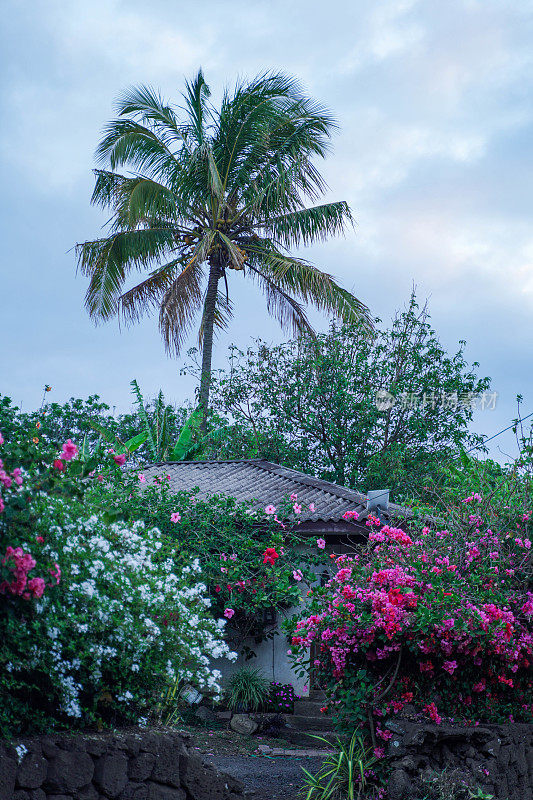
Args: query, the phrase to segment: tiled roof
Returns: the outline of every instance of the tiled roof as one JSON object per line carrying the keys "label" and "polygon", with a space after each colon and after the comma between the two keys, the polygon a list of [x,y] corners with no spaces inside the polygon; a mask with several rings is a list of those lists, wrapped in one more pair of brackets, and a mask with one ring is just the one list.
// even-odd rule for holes
{"label": "tiled roof", "polygon": [[[312,477],[298,471],[263,460],[251,460],[161,462],[144,468],[144,473],[148,481],[157,476],[170,476],[169,485],[174,492],[197,489],[196,495],[200,500],[215,495],[230,496],[241,502],[251,502],[254,506],[263,507],[270,503],[278,505],[292,493],[296,493],[302,507],[301,522],[339,522],[346,511],[357,510],[363,518],[366,514],[366,496],[360,493],[342,486]],[[411,515],[408,510],[389,503],[389,514],[391,518],[405,518]],[[311,513],[308,508],[310,503],[314,503],[315,512]]]}

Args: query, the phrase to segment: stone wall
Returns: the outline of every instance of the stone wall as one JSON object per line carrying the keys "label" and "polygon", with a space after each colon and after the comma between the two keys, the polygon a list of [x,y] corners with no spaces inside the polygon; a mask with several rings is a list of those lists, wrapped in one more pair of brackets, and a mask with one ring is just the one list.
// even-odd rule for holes
{"label": "stone wall", "polygon": [[442,772],[444,768],[455,771],[464,778],[473,782],[500,800],[533,800],[533,726],[524,724],[470,726],[422,724],[396,718],[385,725],[394,734],[389,743],[388,750],[394,762],[388,789],[390,800],[406,800],[418,796],[420,774],[432,771]]}
{"label": "stone wall", "polygon": [[166,730],[101,735],[49,736],[0,743],[0,800],[241,800],[243,796],[241,785],[231,777],[217,772],[190,748],[190,737]]}

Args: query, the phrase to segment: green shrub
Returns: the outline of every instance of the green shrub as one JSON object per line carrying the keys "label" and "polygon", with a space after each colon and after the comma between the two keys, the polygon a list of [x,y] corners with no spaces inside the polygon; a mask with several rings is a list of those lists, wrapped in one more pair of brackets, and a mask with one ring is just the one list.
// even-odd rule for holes
{"label": "green shrub", "polygon": [[233,674],[230,678],[226,688],[225,695],[229,708],[233,710],[243,708],[247,711],[256,711],[266,704],[269,696],[270,686],[269,680],[262,676],[259,670],[247,667],[243,667]]}
{"label": "green shrub", "polygon": [[33,474],[10,466],[11,453],[7,452],[5,470],[1,469],[0,569],[0,736],[65,727],[70,728],[140,722],[149,717],[165,686],[172,684],[178,694],[187,685],[197,686],[203,693],[218,695],[220,673],[209,666],[211,659],[231,655],[222,635],[226,621],[212,618],[211,603],[198,560],[190,559],[175,570],[172,545],[160,530],[143,522],[127,523],[110,522],[103,513],[98,513],[82,498],[67,495],[66,490],[80,466],[75,445],[67,443],[49,473],[41,467]]}

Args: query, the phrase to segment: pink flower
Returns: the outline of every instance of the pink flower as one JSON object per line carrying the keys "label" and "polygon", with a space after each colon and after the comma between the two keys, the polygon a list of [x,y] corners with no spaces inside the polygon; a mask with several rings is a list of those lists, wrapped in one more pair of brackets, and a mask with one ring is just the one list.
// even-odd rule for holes
{"label": "pink flower", "polygon": [[[54,568],[50,568],[49,570],[49,574],[55,579],[55,585],[59,584],[61,576],[61,570],[58,564],[54,562]],[[49,584],[52,585],[54,584]]]}
{"label": "pink flower", "polygon": [[443,669],[447,671],[449,674],[453,675],[454,671],[457,669],[458,665],[456,661],[455,660],[453,661],[445,661],[443,664]]}
{"label": "pink flower", "polygon": [[72,460],[78,453],[78,447],[74,444],[70,438],[62,445],[62,450],[60,456],[63,460],[68,461]]}
{"label": "pink flower", "polygon": [[40,543],[44,543],[44,538],[41,536],[37,536],[36,539],[37,542]]}
{"label": "pink flower", "polygon": [[301,570],[294,570],[292,574],[293,574],[293,578],[297,581],[301,581],[303,577]]}
{"label": "pink flower", "polygon": [[322,538],[318,538],[316,544],[317,542],[317,547],[320,549],[325,549],[326,543],[324,539]]}
{"label": "pink flower", "polygon": [[293,503],[297,501],[297,495],[296,493],[292,493],[290,496],[290,499]]}
{"label": "pink flower", "polygon": [[234,616],[235,612],[233,608],[226,608],[224,611],[224,617],[228,618],[226,619],[230,619]]}
{"label": "pink flower", "polygon": [[172,523],[176,523],[180,522],[181,518],[181,516],[178,512],[174,512],[170,514],[170,519]]}
{"label": "pink flower", "polygon": [[343,519],[347,521],[352,520],[356,520],[359,518],[359,514],[355,511],[351,510],[352,511],[346,511],[342,516]]}
{"label": "pink flower", "polygon": [[146,478],[144,474],[142,473],[138,473],[138,479],[140,483],[146,483]]}
{"label": "pink flower", "polygon": [[294,513],[298,515],[301,514],[302,508],[298,503],[294,503],[293,507]]}
{"label": "pink flower", "polygon": [[64,462],[59,459],[55,459],[53,462],[53,468],[58,470],[59,471],[64,471],[65,467]]}
{"label": "pink flower", "polygon": [[280,557],[274,548],[267,548],[264,553],[263,564],[268,563],[275,566],[275,561]]}
{"label": "pink flower", "polygon": [[126,459],[126,455],[124,454],[119,454],[117,455],[113,455],[113,459],[117,465],[121,466],[125,464]]}
{"label": "pink flower", "polygon": [[268,504],[265,509],[265,513],[268,515],[272,515],[276,513],[276,509],[273,504]]}
{"label": "pink flower", "polygon": [[27,588],[31,594],[35,598],[41,598],[44,592],[45,586],[45,582],[41,577],[36,577],[29,580],[27,584]]}
{"label": "pink flower", "polygon": [[10,476],[3,469],[1,470],[0,471],[0,483],[2,483],[3,484],[5,488],[10,488],[12,484],[12,480]]}
{"label": "pink flower", "polygon": [[3,501],[1,497],[0,498],[0,513],[2,513],[5,508],[4,502]]}
{"label": "pink flower", "polygon": [[316,509],[316,508],[314,503],[310,503],[309,506],[309,510],[311,513],[315,513]]}
{"label": "pink flower", "polygon": [[4,445],[4,439],[2,434],[0,431],[0,447],[3,443]]}
{"label": "pink flower", "polygon": [[13,479],[14,479],[16,484],[20,486],[23,483],[22,472],[20,467],[16,467],[12,472]]}

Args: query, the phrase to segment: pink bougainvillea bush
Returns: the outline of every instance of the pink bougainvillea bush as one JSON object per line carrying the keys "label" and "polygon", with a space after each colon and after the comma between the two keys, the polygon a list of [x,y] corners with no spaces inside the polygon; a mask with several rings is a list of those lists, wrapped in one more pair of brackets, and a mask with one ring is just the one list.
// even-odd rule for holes
{"label": "pink bougainvillea bush", "polygon": [[350,555],[331,556],[331,577],[324,586],[313,591],[311,604],[292,630],[292,650],[296,663],[303,669],[310,658],[318,680],[329,690],[329,710],[345,725],[364,724],[373,729],[377,741],[391,735],[381,727],[383,717],[406,712],[440,723],[443,718],[473,721],[533,720],[533,623],[532,544],[527,513],[520,517],[510,531],[495,532],[485,526],[474,506],[481,507],[481,497],[468,497],[469,511],[464,529],[450,530],[425,528],[408,532],[369,519],[368,545]]}

